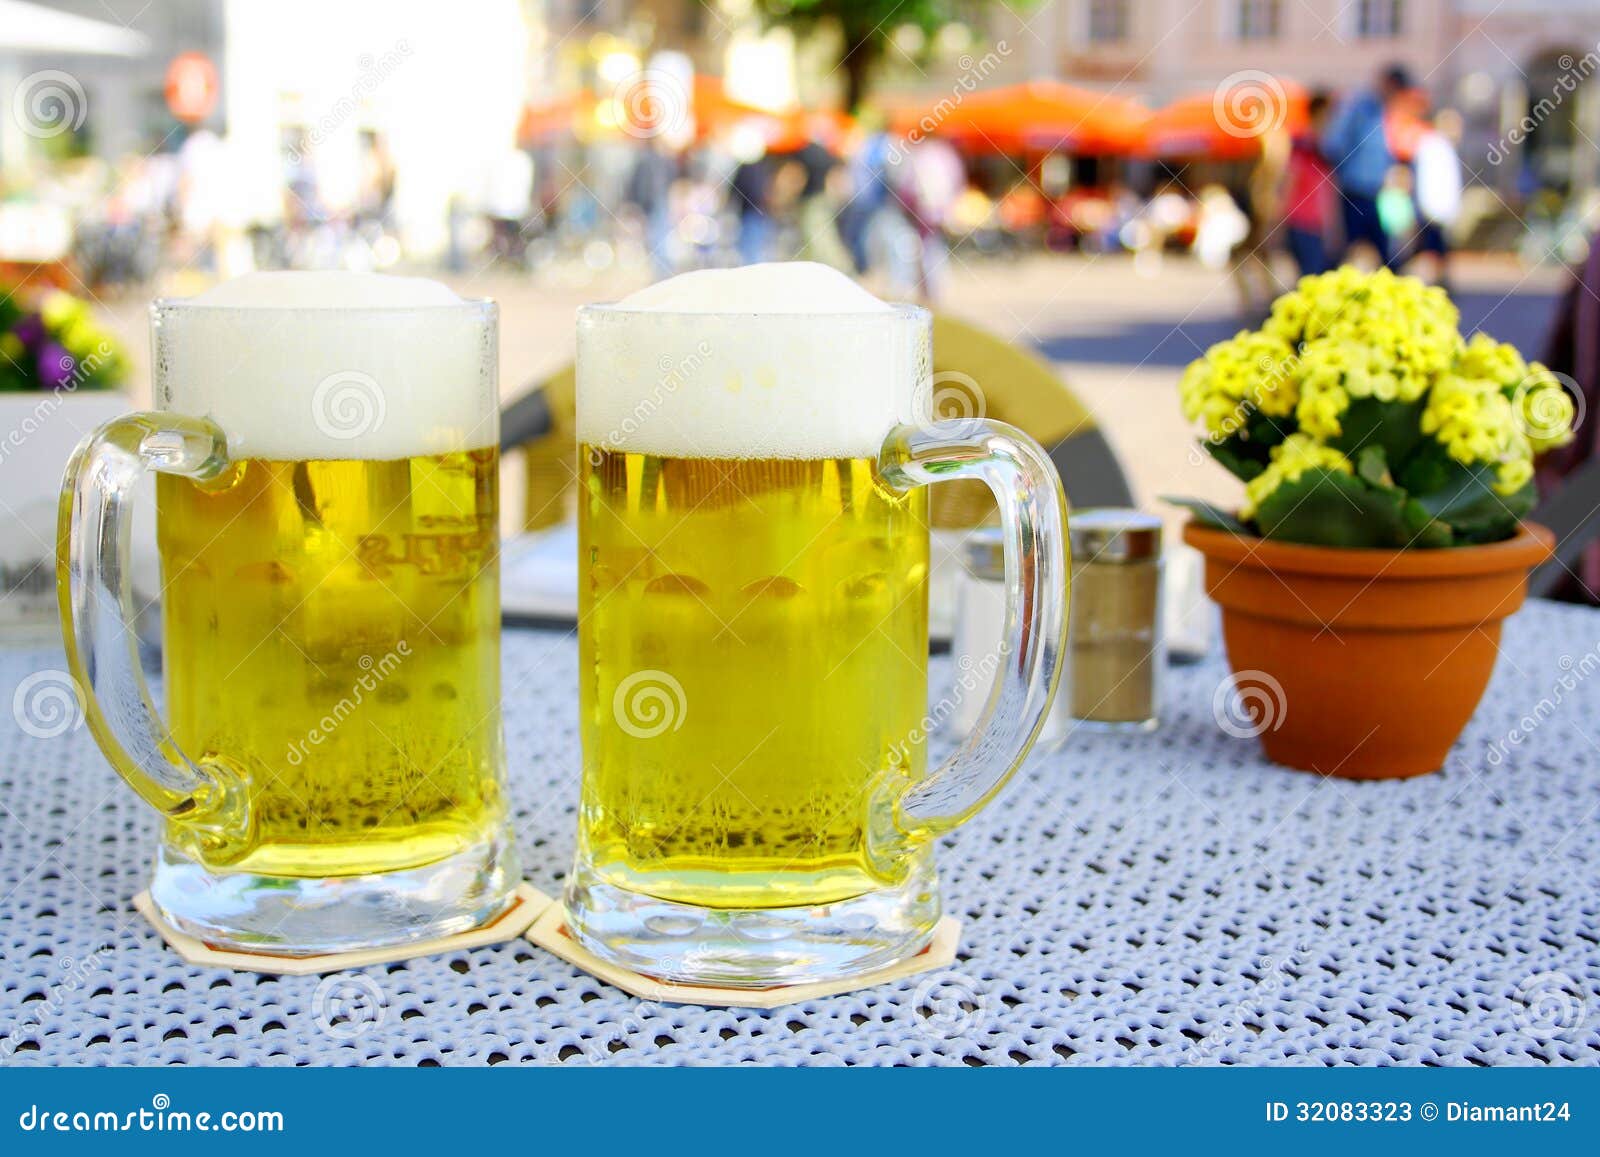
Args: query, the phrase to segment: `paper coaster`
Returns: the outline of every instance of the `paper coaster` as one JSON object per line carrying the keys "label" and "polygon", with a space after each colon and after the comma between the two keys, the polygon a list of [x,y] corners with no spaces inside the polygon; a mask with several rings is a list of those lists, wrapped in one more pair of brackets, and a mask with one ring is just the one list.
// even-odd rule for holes
{"label": "paper coaster", "polygon": [[215,946],[171,927],[162,917],[146,891],[134,897],[133,905],[184,960],[193,964],[280,975],[314,975],[501,943],[521,935],[552,903],[551,898],[523,882],[514,892],[511,905],[494,921],[464,933],[401,945],[307,956],[281,956],[247,952]]}
{"label": "paper coaster", "polygon": [[707,1006],[769,1009],[806,1000],[860,990],[949,966],[954,962],[962,923],[948,914],[941,919],[928,946],[917,955],[884,968],[843,979],[756,989],[740,989],[678,984],[643,975],[599,959],[568,933],[563,903],[552,902],[525,933],[525,938],[587,973],[637,997],[658,1002]]}

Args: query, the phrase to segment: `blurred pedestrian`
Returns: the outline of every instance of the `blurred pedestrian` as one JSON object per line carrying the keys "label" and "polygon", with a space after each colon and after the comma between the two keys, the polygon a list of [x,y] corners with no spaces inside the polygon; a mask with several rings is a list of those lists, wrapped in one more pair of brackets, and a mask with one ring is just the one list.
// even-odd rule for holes
{"label": "blurred pedestrian", "polygon": [[1309,97],[1307,128],[1293,137],[1285,173],[1284,216],[1288,247],[1300,276],[1320,274],[1330,269],[1328,240],[1335,210],[1336,195],[1332,169],[1322,151],[1321,140],[1331,103],[1329,93],[1320,89]]}
{"label": "blurred pedestrian", "polygon": [[1210,184],[1199,191],[1193,251],[1205,268],[1219,272],[1228,267],[1234,251],[1249,234],[1250,221],[1226,188],[1219,184]]}
{"label": "blurred pedestrian", "polygon": [[730,183],[729,197],[737,219],[737,247],[740,264],[755,264],[770,260],[777,231],[773,215],[772,194],[773,164],[764,154],[738,164]]}
{"label": "blurred pedestrian", "polygon": [[659,280],[674,274],[676,265],[672,248],[673,223],[671,210],[673,187],[680,174],[680,166],[677,158],[668,152],[652,137],[645,140],[637,155],[634,167],[629,177],[626,193],[627,200],[637,208],[644,223],[645,244],[653,276]]}
{"label": "blurred pedestrian", "polygon": [[511,145],[499,154],[491,168],[483,204],[483,212],[491,227],[490,249],[495,259],[516,262],[521,262],[525,249],[524,226],[531,210],[535,175],[532,155],[520,148]]}
{"label": "blurred pedestrian", "polygon": [[1279,125],[1259,136],[1260,154],[1237,201],[1249,227],[1231,255],[1233,279],[1240,295],[1241,313],[1247,320],[1263,316],[1283,288],[1272,268],[1272,252],[1282,218],[1285,175],[1292,145],[1289,133]]}
{"label": "blurred pedestrian", "polygon": [[1417,219],[1413,172],[1407,165],[1397,164],[1391,167],[1379,192],[1377,202],[1378,217],[1387,241],[1388,250],[1391,255],[1389,265],[1397,268],[1402,262],[1404,253],[1409,250],[1416,231]]}
{"label": "blurred pedestrian", "polygon": [[[888,169],[895,145],[883,127],[882,116],[874,110],[864,108],[857,118],[863,131],[846,160],[851,189],[849,199],[840,215],[839,222],[841,235],[855,262],[857,273],[867,273],[872,260],[870,235],[874,232],[876,219],[889,207],[891,193]],[[883,230],[882,222],[876,222],[879,231]]]}
{"label": "blurred pedestrian", "polygon": [[913,286],[916,299],[930,305],[937,301],[943,272],[949,260],[949,249],[944,232],[945,222],[953,205],[963,192],[966,182],[965,166],[954,148],[943,139],[927,138],[911,146],[902,158],[896,194],[917,237]]}
{"label": "blurred pedestrian", "polygon": [[1344,100],[1323,139],[1324,150],[1334,169],[1336,183],[1341,197],[1346,249],[1365,244],[1373,249],[1380,265],[1391,265],[1394,254],[1378,214],[1378,197],[1395,162],[1386,131],[1386,112],[1389,105],[1412,87],[1409,74],[1402,65],[1391,65],[1381,73],[1376,89],[1357,92]]}
{"label": "blurred pedestrian", "polygon": [[1461,116],[1453,110],[1446,109],[1437,114],[1430,128],[1423,132],[1417,143],[1415,158],[1415,195],[1419,225],[1415,243],[1406,255],[1406,260],[1426,254],[1431,258],[1433,283],[1449,287],[1450,234],[1461,214],[1463,187],[1462,168],[1457,148],[1462,129]]}
{"label": "blurred pedestrian", "polygon": [[803,154],[796,162],[806,166],[806,182],[797,207],[796,219],[799,235],[796,259],[822,263],[847,273],[854,272],[854,260],[841,235],[838,224],[840,215],[849,198],[849,178],[843,167],[829,154],[825,162],[817,155],[807,159]]}

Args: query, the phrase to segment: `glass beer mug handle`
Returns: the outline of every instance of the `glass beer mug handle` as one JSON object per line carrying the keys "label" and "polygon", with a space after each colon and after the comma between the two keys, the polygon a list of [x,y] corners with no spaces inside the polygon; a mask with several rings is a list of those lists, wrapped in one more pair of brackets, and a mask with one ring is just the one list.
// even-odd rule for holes
{"label": "glass beer mug handle", "polygon": [[123,416],[101,427],[78,447],[66,471],[60,507],[57,544],[60,610],[70,672],[82,695],[86,721],[108,760],[139,795],[203,846],[224,835],[236,836],[249,827],[244,783],[236,772],[214,761],[194,762],[177,747],[156,706],[140,666],[130,574],[132,506],[135,484],[149,471],[178,474],[203,482],[217,477],[230,467],[225,433],[210,421],[151,411]]}
{"label": "glass beer mug handle", "polygon": [[1014,426],[988,420],[956,419],[894,429],[880,451],[879,470],[889,485],[899,490],[954,479],[980,479],[990,487],[998,503],[1003,524],[1006,585],[1004,625],[998,648],[995,681],[974,730],[939,768],[901,792],[893,814],[899,837],[919,842],[949,830],[973,816],[1000,790],[1023,761],[1041,729],[1059,680],[1067,623],[1066,503],[1059,477],[1042,447]]}

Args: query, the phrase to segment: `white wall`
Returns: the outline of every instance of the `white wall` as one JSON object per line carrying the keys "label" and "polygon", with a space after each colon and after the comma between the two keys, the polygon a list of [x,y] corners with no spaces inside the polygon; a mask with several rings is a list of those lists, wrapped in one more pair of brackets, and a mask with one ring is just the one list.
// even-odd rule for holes
{"label": "white wall", "polygon": [[436,254],[445,246],[447,209],[453,196],[476,200],[496,159],[513,146],[525,88],[528,35],[516,0],[278,0],[227,0],[224,86],[230,159],[240,168],[242,190],[256,219],[275,218],[282,194],[281,127],[295,121],[311,129],[312,151],[324,196],[336,204],[355,193],[358,131],[371,127],[385,135],[396,170],[396,210],[407,251],[420,257]]}

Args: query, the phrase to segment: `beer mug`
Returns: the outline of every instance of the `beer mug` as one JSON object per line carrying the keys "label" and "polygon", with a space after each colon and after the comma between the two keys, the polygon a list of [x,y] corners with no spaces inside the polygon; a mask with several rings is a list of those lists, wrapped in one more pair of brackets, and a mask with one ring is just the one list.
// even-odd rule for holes
{"label": "beer mug", "polygon": [[[209,942],[266,953],[302,955],[409,942],[469,930],[503,910],[518,877],[502,793],[499,657],[496,306],[462,299],[438,283],[365,274],[252,274],[193,299],[157,301],[152,308],[155,411],[116,418],[87,439],[69,464],[62,501],[57,583],[68,656],[92,731],[109,762],[165,819],[150,894],[169,924]],[[141,671],[129,571],[131,496],[143,474],[155,474],[166,712],[160,711]]]}
{"label": "beer mug", "polygon": [[[637,971],[682,982],[755,987],[856,975],[915,954],[926,945],[941,914],[934,841],[974,814],[1001,788],[1032,746],[1057,683],[1066,617],[1065,504],[1059,479],[1042,448],[1017,429],[985,420],[932,420],[929,313],[916,307],[885,305],[829,269],[789,265],[689,274],[616,305],[582,308],[578,323],[580,697],[583,781],[575,867],[566,893],[569,928],[594,954]],[[991,657],[995,684],[972,736],[930,774],[924,744],[950,706],[928,707],[928,483],[979,478],[995,492],[1004,526],[1007,591],[1004,637]]]}

